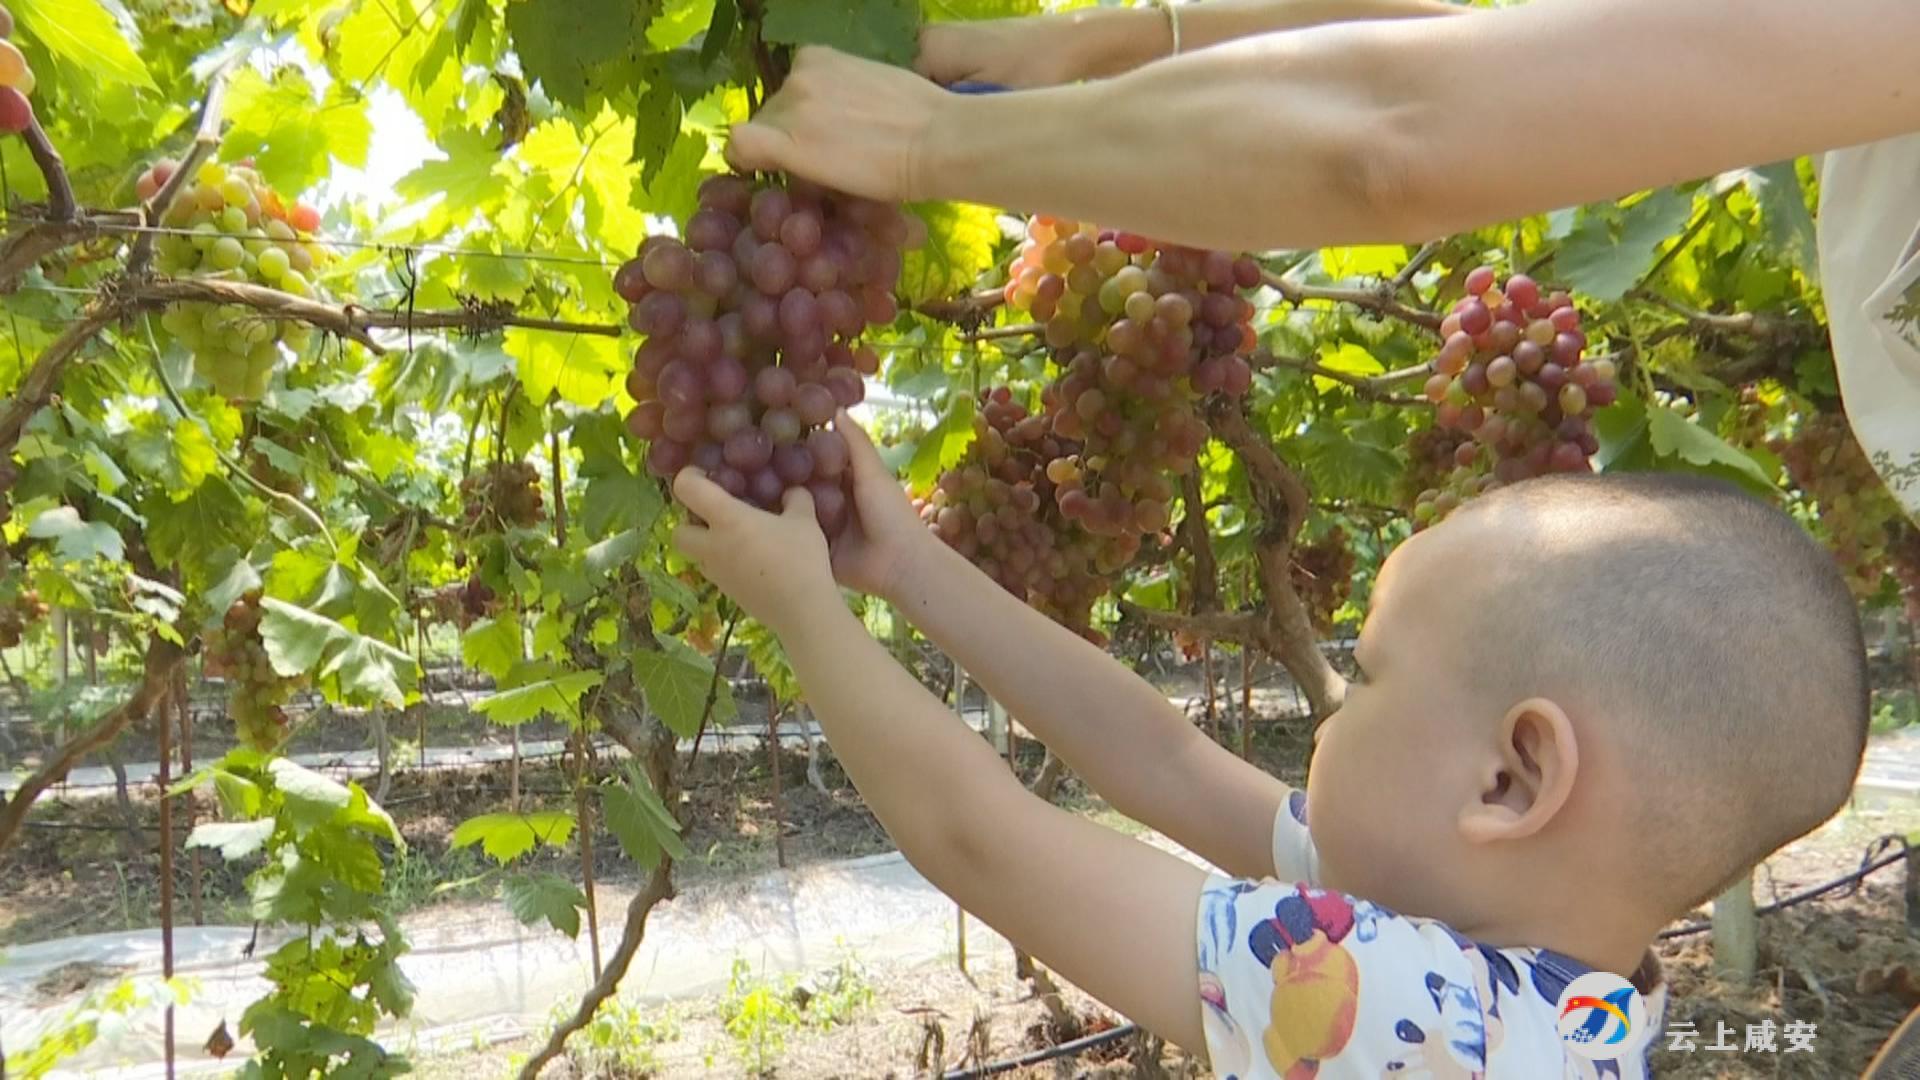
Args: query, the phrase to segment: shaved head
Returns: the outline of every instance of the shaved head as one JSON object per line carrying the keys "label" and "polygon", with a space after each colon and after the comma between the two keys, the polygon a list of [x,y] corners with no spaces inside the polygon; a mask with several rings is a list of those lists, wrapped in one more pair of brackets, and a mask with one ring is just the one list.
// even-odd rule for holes
{"label": "shaved head", "polygon": [[1463,610],[1462,674],[1502,707],[1535,695],[1551,699],[1613,744],[1634,774],[1635,805],[1621,808],[1646,885],[1679,913],[1714,895],[1778,848],[1824,822],[1847,802],[1864,747],[1870,713],[1865,651],[1856,608],[1834,560],[1788,515],[1726,484],[1695,476],[1643,473],[1548,476],[1495,490],[1466,505],[1438,528]]}

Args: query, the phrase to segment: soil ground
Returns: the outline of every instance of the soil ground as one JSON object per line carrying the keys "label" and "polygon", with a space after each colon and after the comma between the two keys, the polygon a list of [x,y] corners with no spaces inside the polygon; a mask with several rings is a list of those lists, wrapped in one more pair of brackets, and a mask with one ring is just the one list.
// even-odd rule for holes
{"label": "soil ground", "polygon": [[[762,1070],[793,1078],[910,1076],[1010,1057],[1120,1021],[1069,986],[1060,993],[1074,1032],[1060,1032],[1029,985],[1015,976],[1008,949],[976,944],[965,974],[952,961],[910,969],[868,970],[852,955],[841,972],[820,972],[809,980],[812,996],[746,971],[732,992],[646,1011],[619,1009],[580,1038],[564,1068],[576,1075],[745,1076]],[[1752,986],[1736,987],[1715,979],[1705,934],[1666,942],[1659,951],[1676,994],[1669,1022],[1694,1022],[1702,1050],[1656,1053],[1660,1075],[1679,1079],[1854,1076],[1920,996],[1920,940],[1909,932],[1898,864],[1851,892],[1834,894],[1762,920],[1762,971]],[[143,841],[129,839],[127,812],[114,799],[44,800],[0,872],[0,946],[67,935],[153,926],[157,909],[156,805],[146,789],[133,791],[129,809]],[[683,775],[691,857],[676,868],[677,881],[690,886],[763,872],[776,865],[776,834],[789,866],[889,850],[889,841],[823,749],[824,792],[808,784],[804,754],[782,754],[781,826],[776,830],[767,754],[703,752]],[[385,799],[412,851],[389,868],[390,907],[396,911],[498,904],[486,883],[437,892],[435,886],[476,876],[484,869],[477,854],[448,847],[451,829],[468,816],[507,808],[513,781],[509,767],[397,774]],[[1920,803],[1849,812],[1770,860],[1756,880],[1761,904],[1852,871],[1877,837],[1920,830]],[[1002,1074],[1016,1077],[1209,1075],[1180,1054],[1129,1039],[1073,1059]],[[1813,1054],[1715,1053],[1704,1049],[1724,1022],[1740,1040],[1748,1023],[1812,1021],[1818,1029]],[[538,1042],[533,1036],[417,1060],[420,1075],[447,1079],[506,1075]],[[199,922],[244,923],[244,880],[210,855],[200,860]],[[1252,759],[1282,778],[1298,782],[1307,744],[1297,724],[1256,725]],[[616,912],[638,880],[603,830],[595,845],[601,911]],[[565,776],[549,763],[528,763],[518,777],[522,809],[571,806]],[[1069,779],[1058,796],[1060,803],[1127,831],[1141,831]],[[192,858],[176,858],[178,907],[184,922],[193,921]],[[547,851],[535,856],[558,874],[578,875],[576,856]],[[1027,742],[1018,765],[1029,778],[1041,763],[1038,747]],[[1288,703],[1262,695],[1261,705],[1283,710]],[[467,726],[450,719],[435,735]]]}

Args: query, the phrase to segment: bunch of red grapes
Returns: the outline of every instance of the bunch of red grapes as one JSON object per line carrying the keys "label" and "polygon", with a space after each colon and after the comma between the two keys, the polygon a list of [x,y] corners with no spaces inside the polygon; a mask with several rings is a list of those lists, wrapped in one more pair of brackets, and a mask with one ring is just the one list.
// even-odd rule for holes
{"label": "bunch of red grapes", "polygon": [[867,326],[890,324],[898,314],[894,297],[904,249],[924,241],[924,226],[900,207],[838,194],[799,180],[756,184],[740,176],[722,175],[704,181],[683,240],[652,236],[614,278],[616,291],[631,304],[630,325],[648,338],[638,350],[626,386],[637,405],[627,418],[630,432],[650,442],[646,466],[657,477],[669,478],[691,463],[730,493],[769,510],[778,509],[787,489],[805,486],[812,494],[819,523],[831,537],[848,523],[847,448],[840,435],[826,426],[838,410],[863,400],[864,377],[878,372],[879,356],[859,339]]}
{"label": "bunch of red grapes", "polygon": [[9,40],[14,30],[14,18],[5,6],[0,5],[0,134],[20,134],[32,126],[34,114],[30,100],[37,80],[24,54]]}
{"label": "bunch of red grapes", "polygon": [[1544,296],[1538,284],[1522,273],[1500,284],[1492,267],[1480,266],[1466,276],[1466,293],[1439,326],[1443,344],[1434,360],[1424,393],[1437,407],[1437,424],[1472,436],[1455,449],[1455,468],[1444,486],[1421,492],[1413,511],[1417,528],[1442,519],[1468,497],[1494,487],[1549,473],[1587,471],[1598,444],[1591,425],[1592,411],[1611,404],[1617,396],[1614,361],[1606,358],[1583,359],[1588,342],[1572,299],[1563,291]]}
{"label": "bunch of red grapes", "polygon": [[501,461],[492,463],[465,478],[460,485],[464,501],[463,518],[469,529],[478,528],[490,531],[502,531],[508,528],[528,528],[538,524],[545,517],[538,472],[531,463],[523,461]]}
{"label": "bunch of red grapes", "polygon": [[1096,563],[1101,572],[1113,573],[1132,559],[1143,537],[1166,529],[1173,487],[1167,476],[1190,470],[1209,433],[1196,408],[1199,398],[1216,393],[1239,398],[1252,387],[1252,370],[1246,358],[1258,341],[1251,325],[1254,307],[1239,291],[1260,284],[1260,267],[1249,257],[1158,244],[1136,235],[1043,216],[1034,218],[1005,290],[1008,303],[1043,324],[1045,337],[1062,369],[1061,377],[1042,392],[1042,403],[1054,435],[1080,442],[1081,452],[1048,464],[1061,512],[1093,534],[1112,540]]}
{"label": "bunch of red grapes", "polygon": [[1356,560],[1349,538],[1343,529],[1335,526],[1317,540],[1296,546],[1292,554],[1290,572],[1294,588],[1304,603],[1319,633],[1326,634],[1333,630],[1334,615],[1351,596]]}
{"label": "bunch of red grapes", "polygon": [[1239,291],[1261,283],[1260,267],[1250,257],[1157,244],[1134,234],[1044,216],[1033,218],[1003,294],[1010,307],[1033,316],[1058,365],[1060,374],[1040,394],[1041,410],[1032,414],[1003,387],[984,395],[969,456],[943,476],[921,512],[938,533],[1005,587],[1069,627],[1100,640],[1087,626],[1090,607],[1150,537],[1167,538],[1175,476],[1191,469],[1210,432],[1197,407],[1207,395],[1242,396],[1252,387],[1253,306]]}
{"label": "bunch of red grapes", "polygon": [[225,678],[231,685],[229,709],[240,743],[256,750],[271,751],[277,747],[291,728],[285,705],[300,682],[280,675],[274,670],[259,631],[262,614],[259,594],[255,591],[234,602],[225,615],[222,626],[207,637],[205,655],[205,675]]}
{"label": "bunch of red grapes", "polygon": [[1891,526],[1905,516],[1852,433],[1844,413],[1805,414],[1790,436],[1773,438],[1768,445],[1784,465],[1794,486],[1817,506],[1819,529],[1855,595],[1865,598],[1877,592],[1888,569],[1889,545],[1893,538]]}
{"label": "bunch of red grapes", "polygon": [[1049,466],[1078,454],[1080,445],[1053,432],[1045,417],[1031,414],[1006,386],[980,392],[980,409],[974,420],[976,439],[963,463],[943,474],[929,497],[918,504],[922,518],[939,536],[1007,590],[1067,626],[1091,637],[1088,627],[1091,606],[1108,588],[1107,580],[1092,569],[1102,542],[1066,517],[1058,505],[1056,484],[1048,477]]}
{"label": "bunch of red grapes", "polygon": [[50,609],[35,589],[24,589],[0,605],[0,648],[11,648],[19,644],[28,628],[37,624],[48,615]]}

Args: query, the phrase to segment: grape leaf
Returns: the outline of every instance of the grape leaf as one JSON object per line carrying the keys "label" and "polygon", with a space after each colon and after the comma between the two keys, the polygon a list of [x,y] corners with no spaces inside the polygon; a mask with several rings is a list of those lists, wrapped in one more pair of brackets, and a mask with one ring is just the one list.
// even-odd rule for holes
{"label": "grape leaf", "polygon": [[479,129],[460,127],[443,132],[437,146],[445,155],[444,160],[427,161],[397,181],[395,191],[409,199],[422,200],[440,196],[447,211],[454,220],[465,220],[472,212],[494,206],[508,194],[509,184],[500,167],[501,157],[494,138]]}
{"label": "grape leaf", "polygon": [[197,825],[186,840],[186,848],[210,848],[218,850],[226,861],[237,861],[257,852],[271,834],[275,826],[275,819],[265,818],[253,821],[237,822],[208,822]]}
{"label": "grape leaf", "polygon": [[28,527],[27,536],[36,539],[52,539],[56,541],[55,554],[62,562],[87,562],[99,556],[118,563],[125,557],[124,541],[113,528],[103,523],[83,521],[74,507],[61,506],[47,510],[36,517]]}
{"label": "grape leaf", "polygon": [[635,562],[645,545],[645,537],[638,530],[630,529],[591,545],[583,552],[582,561],[588,573],[596,577],[606,577]]}
{"label": "grape leaf", "polygon": [[[714,670],[712,662],[677,641],[682,646],[676,650],[663,641],[661,650],[638,649],[633,652],[631,660],[635,678],[644,692],[647,705],[669,728],[682,737],[693,737],[700,725],[709,688],[714,685]],[[734,705],[723,679],[715,703],[715,719],[722,717],[722,707],[730,711]]]}
{"label": "grape leaf", "polygon": [[346,809],[351,801],[351,794],[346,786],[306,768],[287,758],[276,758],[268,765],[268,771],[285,803],[287,813],[297,832],[303,835],[315,827],[332,819],[337,812]]}
{"label": "grape leaf", "polygon": [[680,99],[666,79],[664,64],[656,58],[654,67],[647,75],[650,86],[640,98],[634,114],[634,133],[631,148],[631,161],[641,166],[641,186],[650,186],[655,182],[682,132],[683,107]]}
{"label": "grape leaf", "polygon": [[18,28],[25,34],[39,40],[54,57],[77,68],[84,78],[104,83],[126,84],[158,93],[158,87],[138,51],[139,37],[129,35],[98,0],[9,0]]}
{"label": "grape leaf", "polygon": [[283,676],[311,675],[319,679],[335,677],[342,695],[353,700],[372,700],[398,707],[405,705],[402,678],[410,686],[416,673],[416,664],[410,655],[384,642],[365,636],[325,616],[272,597],[262,598],[263,615],[259,631],[275,670]]}
{"label": "grape leaf", "polygon": [[1590,299],[1603,302],[1617,301],[1639,282],[1654,265],[1659,245],[1683,226],[1692,212],[1693,197],[1672,188],[1658,190],[1619,214],[1618,238],[1610,226],[1611,206],[1589,210],[1581,226],[1564,243],[1555,257],[1554,267]]}
{"label": "grape leaf", "polygon": [[661,802],[657,794],[643,776],[630,771],[625,784],[610,782],[600,788],[608,827],[615,835],[628,857],[643,869],[650,870],[658,864],[663,850],[674,859],[685,859],[689,854],[679,835],[679,826]]}
{"label": "grape leaf", "polygon": [[484,672],[498,681],[504,679],[513,664],[522,658],[522,633],[516,620],[511,616],[483,619],[473,624],[462,637],[462,657],[465,663]]}
{"label": "grape leaf", "polygon": [[1794,160],[1788,160],[1749,170],[1747,181],[1761,208],[1769,240],[1795,269],[1813,281],[1818,281],[1818,246],[1814,222],[1808,209]]}
{"label": "grape leaf", "polygon": [[580,912],[587,902],[584,894],[572,882],[548,872],[509,876],[503,884],[503,894],[510,911],[525,925],[535,925],[543,920],[570,938],[577,937],[580,927]]}
{"label": "grape leaf", "polygon": [[507,329],[503,348],[516,362],[516,371],[530,400],[542,404],[555,392],[564,402],[595,409],[612,396],[616,378],[624,377],[631,363],[618,341],[610,338],[519,328]]}
{"label": "grape leaf", "polygon": [[970,287],[995,261],[995,247],[1002,237],[996,214],[987,207],[963,203],[939,202],[911,204],[908,209],[926,222],[928,239],[920,248],[904,252],[898,290],[910,306],[950,296]]}
{"label": "grape leaf", "polygon": [[630,50],[644,46],[644,32],[660,7],[660,0],[525,0],[507,5],[506,24],[528,82],[538,82],[556,102],[583,110],[618,84]]}
{"label": "grape leaf", "polygon": [[1730,469],[1755,490],[1770,495],[1776,490],[1773,482],[1750,456],[1728,444],[1712,432],[1690,421],[1671,409],[1657,407],[1647,409],[1648,433],[1654,451],[1664,458],[1675,458],[1702,469],[1714,466]]}
{"label": "grape leaf", "polygon": [[641,570],[653,598],[666,604],[677,612],[690,616],[698,613],[700,606],[699,598],[692,588],[677,578],[654,568],[648,567]]}
{"label": "grape leaf", "polygon": [[580,523],[589,536],[602,537],[617,530],[645,530],[665,507],[657,486],[647,478],[624,471],[594,477],[589,480],[582,504]]}
{"label": "grape leaf", "polygon": [[920,439],[907,466],[906,479],[914,490],[923,491],[931,487],[941,472],[958,463],[973,440],[973,422],[976,405],[972,396],[956,389],[950,394],[948,404],[938,424]]}
{"label": "grape leaf", "polygon": [[364,165],[371,138],[371,123],[363,103],[351,101],[337,85],[321,100],[316,102],[312,85],[296,65],[279,67],[270,81],[250,67],[242,67],[230,81],[225,111],[232,125],[223,141],[223,152],[232,157],[253,156],[262,175],[281,189],[292,192],[304,190],[325,176],[333,158],[352,165]]}
{"label": "grape leaf", "polygon": [[497,813],[480,815],[462,822],[455,830],[450,840],[451,847],[457,849],[479,843],[484,853],[502,866],[540,845],[565,846],[576,823],[571,814],[558,811],[542,811],[528,814]]}
{"label": "grape leaf", "polygon": [[919,14],[917,0],[768,0],[761,23],[762,38],[769,42],[794,45],[817,44],[827,45],[848,53],[901,66],[911,65],[918,46]]}
{"label": "grape leaf", "polygon": [[[922,0],[923,8],[929,18],[939,20],[973,20],[993,18],[1007,18],[1040,14],[1043,10],[1042,0]],[[1081,6],[1077,4],[1070,4],[1065,7]]]}
{"label": "grape leaf", "polygon": [[473,703],[473,708],[485,715],[494,723],[511,726],[527,722],[543,714],[552,715],[576,725],[581,721],[576,703],[582,695],[603,681],[604,676],[598,672],[578,671],[539,680],[498,692]]}
{"label": "grape leaf", "polygon": [[375,893],[381,889],[384,872],[379,853],[364,834],[335,827],[325,827],[314,830],[307,840],[304,851],[342,885],[364,893]]}

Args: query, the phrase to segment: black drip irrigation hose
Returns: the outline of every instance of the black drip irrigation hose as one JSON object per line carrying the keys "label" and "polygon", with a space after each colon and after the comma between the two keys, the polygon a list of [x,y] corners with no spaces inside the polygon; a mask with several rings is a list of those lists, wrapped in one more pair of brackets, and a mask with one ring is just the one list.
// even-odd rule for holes
{"label": "black drip irrigation hose", "polygon": [[1128,1038],[1140,1031],[1137,1025],[1130,1023],[1092,1035],[1028,1053],[1019,1057],[986,1064],[970,1069],[949,1071],[943,1075],[942,1080],[975,1080],[1046,1062],[1057,1058],[1075,1055]]}
{"label": "black drip irrigation hose", "polygon": [[[1849,894],[1856,891],[1866,877],[1907,858],[1910,850],[1905,837],[1896,834],[1881,837],[1869,846],[1858,869],[1848,874],[1756,908],[1755,917],[1770,915],[1842,889]],[[1097,1034],[1028,1053],[1017,1057],[944,1073],[941,1080],[977,1080],[1088,1051],[1131,1036],[1140,1030],[1136,1024],[1126,1024]],[[1711,931],[1712,921],[1701,921],[1662,931],[1657,936],[1659,940],[1670,940]],[[1875,857],[1889,848],[1895,849],[1891,854]]]}

